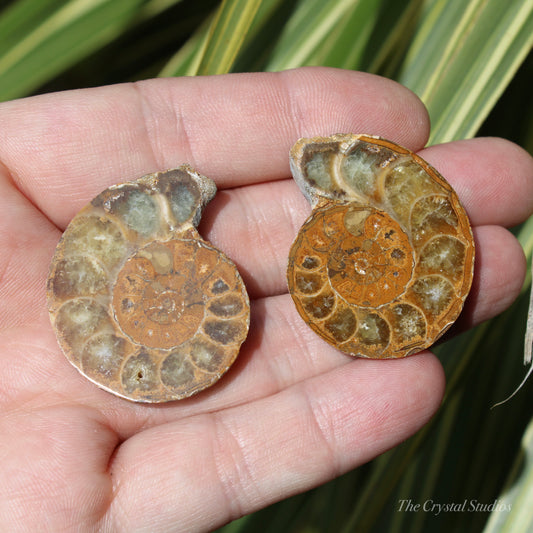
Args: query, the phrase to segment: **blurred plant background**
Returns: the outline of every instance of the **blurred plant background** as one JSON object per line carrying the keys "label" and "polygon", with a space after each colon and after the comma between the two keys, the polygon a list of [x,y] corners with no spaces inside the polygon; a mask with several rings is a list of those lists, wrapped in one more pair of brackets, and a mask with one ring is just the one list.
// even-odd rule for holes
{"label": "blurred plant background", "polygon": [[[150,77],[279,70],[304,65],[324,65],[372,72],[397,80],[418,94],[429,109],[432,123],[431,144],[480,135],[507,137],[533,153],[533,0],[178,0],[0,0],[0,101],[38,93],[142,79]],[[494,404],[506,398],[524,378],[523,343],[531,279],[529,275],[520,297],[506,313],[436,348],[449,378],[443,406],[431,423],[403,444],[362,467],[316,489],[284,501],[225,526],[222,533],[269,532],[364,532],[533,531],[533,458],[532,379],[509,402],[491,409]],[[533,247],[533,219],[515,230],[530,263]],[[446,512],[405,510],[408,501],[414,504],[457,504]]]}

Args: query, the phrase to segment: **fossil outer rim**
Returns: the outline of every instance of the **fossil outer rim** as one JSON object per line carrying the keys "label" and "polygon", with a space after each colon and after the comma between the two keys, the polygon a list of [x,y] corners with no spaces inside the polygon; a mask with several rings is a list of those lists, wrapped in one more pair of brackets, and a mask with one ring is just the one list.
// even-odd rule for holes
{"label": "fossil outer rim", "polygon": [[[329,343],[350,355],[374,358],[395,358],[414,354],[431,345],[446,331],[459,315],[472,282],[474,261],[474,242],[468,218],[453,189],[433,167],[409,150],[377,136],[349,134],[338,134],[330,137],[302,138],[291,148],[290,161],[294,178],[314,210],[303,225],[290,250],[287,273],[289,290],[300,315],[316,333]],[[367,225],[376,217],[364,208],[368,205],[382,213],[406,232],[416,260],[414,273],[404,292],[388,302],[377,305],[367,298],[369,284],[381,279],[389,267],[393,276],[399,275],[398,267],[406,253],[401,247],[388,250],[386,238],[395,239],[394,232],[387,236],[386,223],[379,232]],[[345,210],[345,220],[352,233],[375,232],[367,239],[347,235],[346,224],[338,219],[325,221],[326,214],[333,209]],[[346,266],[346,272],[337,267],[333,272],[336,282],[332,283],[327,265],[332,255],[336,257],[337,265]],[[345,289],[356,291],[359,277],[361,294],[346,298]],[[373,255],[379,259],[373,269],[369,267],[367,258]],[[391,276],[392,283],[386,281],[380,290],[387,291],[395,280]],[[358,215],[348,214],[353,209],[360,210]]]}
{"label": "fossil outer rim", "polygon": [[[61,238],[53,258],[47,283],[47,294],[52,323],[60,345],[68,360],[89,380],[113,394],[137,402],[159,403],[188,397],[214,384],[232,365],[249,330],[249,299],[241,277],[233,263],[222,252],[200,237],[196,229],[203,209],[216,193],[214,181],[199,174],[187,164],[177,168],[144,176],[134,181],[110,187],[97,196],[74,217]],[[176,345],[169,341],[162,347],[154,340],[143,346],[137,342],[144,335],[170,337],[181,327],[193,334],[188,338],[177,337]],[[130,272],[121,278],[123,296],[117,295],[116,278],[127,263]],[[121,320],[129,321],[129,333],[121,332]],[[196,318],[191,322],[189,308],[194,310]],[[149,300],[148,313],[142,307]],[[179,284],[175,280],[180,271]]]}

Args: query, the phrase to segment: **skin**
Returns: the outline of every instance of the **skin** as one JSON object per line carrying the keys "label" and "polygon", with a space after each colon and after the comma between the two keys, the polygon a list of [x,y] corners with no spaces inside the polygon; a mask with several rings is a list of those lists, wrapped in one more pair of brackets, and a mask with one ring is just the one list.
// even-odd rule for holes
{"label": "skin", "polygon": [[[492,138],[467,140],[424,149],[430,127],[422,102],[406,89],[388,80],[365,74],[312,67],[275,74],[251,74],[201,78],[166,79],[47,95],[0,104],[0,342],[3,364],[0,371],[0,530],[10,531],[206,531],[296,493],[310,489],[364,463],[415,433],[438,410],[445,386],[441,363],[428,352],[401,360],[377,361],[349,358],[321,341],[300,319],[286,290],[285,267],[290,244],[311,210],[289,176],[288,150],[297,138],[343,132],[378,134],[416,151],[440,171],[455,188],[474,225],[477,251],[475,282],[457,329],[467,328],[500,313],[516,298],[526,272],[522,248],[505,228],[523,221],[533,210],[533,161],[522,149],[506,141]],[[62,231],[77,211],[107,186],[185,162],[216,181],[220,192],[207,209],[199,231],[234,260],[246,281],[252,304],[251,332],[235,365],[216,386],[190,399],[165,405],[134,404],[102,391],[83,378],[67,361],[59,349],[46,311],[45,286],[49,262]]]}

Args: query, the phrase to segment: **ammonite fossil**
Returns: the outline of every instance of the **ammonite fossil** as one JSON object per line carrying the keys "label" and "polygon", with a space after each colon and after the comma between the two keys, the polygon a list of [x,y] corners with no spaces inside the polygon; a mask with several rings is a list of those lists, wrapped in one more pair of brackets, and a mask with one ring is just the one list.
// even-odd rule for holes
{"label": "ammonite fossil", "polygon": [[63,351],[72,364],[84,375],[99,386],[121,397],[140,402],[163,402],[187,397],[213,384],[225,373],[235,359],[249,328],[249,300],[242,280],[235,266],[223,253],[201,238],[196,229],[204,207],[217,193],[214,182],[185,165],[176,169],[148,175],[135,181],[110,187],[101,193],[76,215],[63,234],[52,261],[47,286],[48,302],[52,323]]}
{"label": "ammonite fossil", "polygon": [[389,141],[368,135],[340,134],[325,138],[300,139],[291,150],[291,168],[295,180],[313,208],[312,214],[304,224],[291,248],[287,272],[289,289],[299,313],[312,329],[330,344],[351,355],[372,358],[398,358],[417,353],[435,342],[458,317],[470,288],[473,275],[474,247],[472,233],[467,216],[452,188],[438,172],[414,153]]}

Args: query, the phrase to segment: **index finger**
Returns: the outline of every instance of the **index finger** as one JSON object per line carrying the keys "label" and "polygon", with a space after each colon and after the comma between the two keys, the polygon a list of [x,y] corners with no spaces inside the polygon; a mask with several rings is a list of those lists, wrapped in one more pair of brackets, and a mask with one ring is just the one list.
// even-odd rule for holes
{"label": "index finger", "polygon": [[298,137],[354,131],[380,135],[414,150],[420,149],[427,140],[429,124],[426,110],[415,95],[395,82],[368,74],[324,68],[306,68],[278,73],[240,74],[201,78],[182,78],[151,80],[138,83],[52,94],[7,103],[0,105],[0,159],[21,191],[57,225],[63,228],[77,211],[99,192],[113,183],[130,180],[144,174],[189,163],[202,173],[212,178],[222,188],[289,177],[288,150]]}

